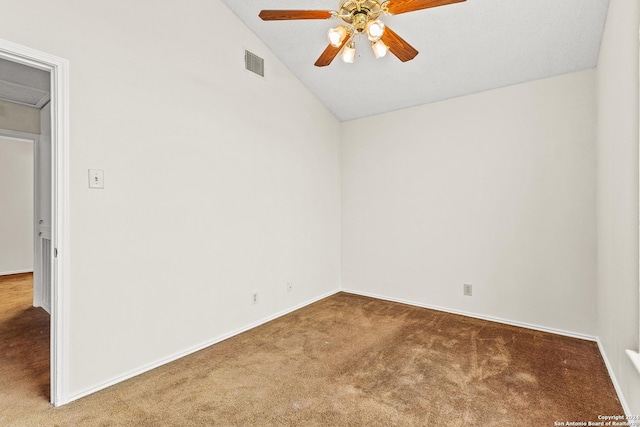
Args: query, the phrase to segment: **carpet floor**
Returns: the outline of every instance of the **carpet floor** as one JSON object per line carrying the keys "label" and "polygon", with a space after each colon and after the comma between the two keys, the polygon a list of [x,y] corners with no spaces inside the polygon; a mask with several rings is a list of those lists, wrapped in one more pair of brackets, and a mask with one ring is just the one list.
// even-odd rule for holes
{"label": "carpet floor", "polygon": [[554,426],[556,422],[598,421],[598,415],[619,415],[623,412],[596,343],[344,293],[339,293],[259,327],[60,408],[48,405],[48,316],[40,309],[31,308],[30,275],[0,277],[0,426],[489,426]]}

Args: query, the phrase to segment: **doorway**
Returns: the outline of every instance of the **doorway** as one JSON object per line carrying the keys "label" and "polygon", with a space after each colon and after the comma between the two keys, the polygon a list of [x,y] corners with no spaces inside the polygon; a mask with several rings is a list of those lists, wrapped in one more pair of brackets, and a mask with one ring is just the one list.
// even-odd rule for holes
{"label": "doorway", "polygon": [[35,259],[34,252],[34,237],[35,169],[35,135],[31,138],[20,138],[12,136],[8,136],[8,132],[0,130],[0,198],[2,202],[0,206],[0,275],[10,275],[33,272]]}
{"label": "doorway", "polygon": [[51,267],[51,290],[44,292],[43,298],[50,297],[50,400],[56,407],[68,402],[67,386],[68,342],[68,261],[69,257],[68,230],[69,217],[68,210],[68,149],[69,145],[68,126],[68,100],[69,96],[68,77],[69,64],[67,60],[55,56],[4,40],[0,40],[0,59],[32,68],[48,72],[50,81],[50,110],[46,115],[51,121],[51,192],[50,253],[44,255],[45,263]]}

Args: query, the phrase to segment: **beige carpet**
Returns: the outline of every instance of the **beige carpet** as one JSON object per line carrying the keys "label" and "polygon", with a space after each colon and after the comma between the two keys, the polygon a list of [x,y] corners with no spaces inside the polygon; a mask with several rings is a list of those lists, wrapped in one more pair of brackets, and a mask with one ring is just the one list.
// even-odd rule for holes
{"label": "beige carpet", "polygon": [[[597,416],[623,413],[595,343],[347,294],[341,293],[226,341],[61,408],[50,408],[42,394],[49,384],[32,360],[17,361],[46,351],[46,344],[31,337],[16,340],[17,331],[40,319],[37,309],[24,308],[0,313],[0,425],[21,426],[459,426],[553,426],[555,421],[597,421]],[[0,289],[0,301],[6,298]],[[0,278],[0,288],[7,287]]]}

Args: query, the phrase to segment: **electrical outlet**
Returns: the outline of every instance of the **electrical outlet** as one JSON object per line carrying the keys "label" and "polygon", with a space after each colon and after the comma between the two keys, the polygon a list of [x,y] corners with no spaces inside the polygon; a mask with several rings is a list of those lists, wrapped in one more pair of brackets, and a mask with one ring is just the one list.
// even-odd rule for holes
{"label": "electrical outlet", "polygon": [[293,293],[293,283],[291,282],[287,282],[287,292],[291,293],[292,291]]}
{"label": "electrical outlet", "polygon": [[463,294],[466,296],[472,296],[472,285],[470,284],[464,284],[463,287]]}
{"label": "electrical outlet", "polygon": [[257,304],[258,302],[258,292],[253,292],[252,295],[252,304]]}

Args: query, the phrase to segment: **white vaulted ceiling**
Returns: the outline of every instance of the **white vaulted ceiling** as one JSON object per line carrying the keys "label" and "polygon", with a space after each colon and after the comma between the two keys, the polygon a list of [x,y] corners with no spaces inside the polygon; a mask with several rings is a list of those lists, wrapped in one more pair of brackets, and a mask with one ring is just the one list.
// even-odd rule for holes
{"label": "white vaulted ceiling", "polygon": [[[392,16],[381,16],[384,22],[421,53],[411,61],[403,63],[391,54],[376,60],[368,46],[361,39],[357,46],[357,55],[355,64],[345,64],[338,57],[327,67],[318,68],[313,64],[327,46],[326,31],[337,24],[337,20],[262,21],[257,14],[263,9],[337,10],[340,0],[222,0],[286,65],[307,88],[341,121],[354,119],[510,85],[592,68],[597,65],[599,51],[609,0],[475,0]],[[268,79],[268,64],[264,66]]]}

